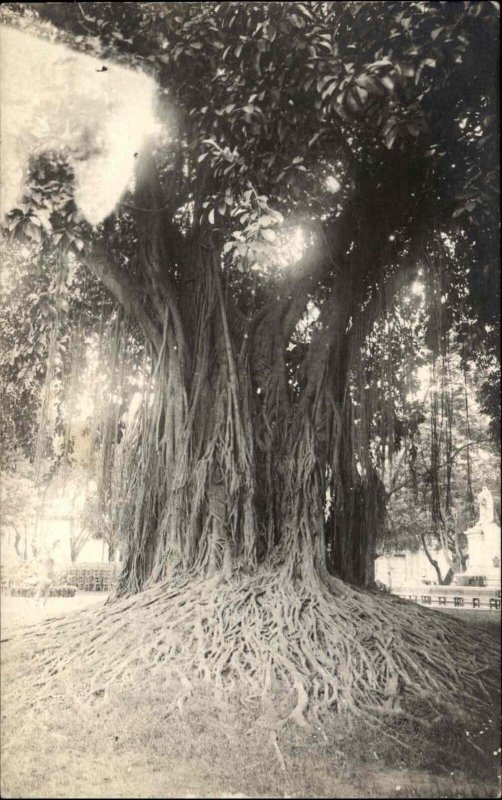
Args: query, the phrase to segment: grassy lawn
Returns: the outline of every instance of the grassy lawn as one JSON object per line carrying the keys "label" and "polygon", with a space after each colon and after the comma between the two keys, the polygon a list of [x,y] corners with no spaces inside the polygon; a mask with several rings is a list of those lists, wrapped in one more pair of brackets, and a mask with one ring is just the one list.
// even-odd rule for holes
{"label": "grassy lawn", "polygon": [[439,769],[410,766],[409,753],[390,745],[375,732],[371,735],[356,729],[348,731],[340,722],[332,728],[327,742],[316,728],[305,732],[286,725],[277,735],[278,748],[274,745],[266,719],[253,720],[212,704],[209,698],[198,697],[183,713],[165,714],[166,695],[152,687],[151,695],[139,696],[133,692],[111,695],[90,704],[83,702],[70,690],[65,702],[49,705],[23,720],[4,720],[4,749],[2,761],[2,797],[320,797],[497,797],[497,779],[466,773],[464,764],[450,764]]}
{"label": "grassy lawn", "polygon": [[500,639],[501,633],[501,615],[500,611],[496,611],[454,608],[436,608],[433,610],[443,613],[462,619],[472,625],[483,628],[489,631]]}
{"label": "grassy lawn", "polygon": [[[148,691],[113,687],[89,700],[81,698],[69,682],[63,695],[38,704],[21,716],[10,713],[12,695],[10,687],[2,685],[2,797],[159,797],[411,797],[498,797],[501,788],[496,773],[500,757],[493,743],[497,725],[495,716],[479,731],[453,731],[441,724],[428,734],[397,724],[392,738],[384,737],[379,729],[335,716],[324,731],[319,727],[301,729],[290,723],[277,726],[277,713],[281,717],[281,697],[276,708],[263,706],[259,715],[235,698],[230,704],[217,703],[203,690],[179,709],[172,688],[159,676],[150,682]],[[17,622],[35,621],[104,600],[104,596],[79,594],[74,598],[51,598],[44,607],[29,598],[2,598],[3,622],[9,628]],[[482,622],[477,612],[472,624]],[[491,617],[483,623],[495,626]]]}

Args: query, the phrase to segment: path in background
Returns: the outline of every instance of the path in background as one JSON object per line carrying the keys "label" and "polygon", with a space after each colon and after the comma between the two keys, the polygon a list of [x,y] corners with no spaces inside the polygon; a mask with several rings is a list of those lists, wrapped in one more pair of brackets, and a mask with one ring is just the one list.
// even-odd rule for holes
{"label": "path in background", "polygon": [[42,601],[32,597],[13,597],[2,594],[0,603],[1,613],[0,621],[2,632],[15,626],[22,625],[34,624],[48,618],[60,616],[78,609],[89,607],[106,601],[108,594],[101,592],[77,592],[74,597],[48,597],[45,606]]}

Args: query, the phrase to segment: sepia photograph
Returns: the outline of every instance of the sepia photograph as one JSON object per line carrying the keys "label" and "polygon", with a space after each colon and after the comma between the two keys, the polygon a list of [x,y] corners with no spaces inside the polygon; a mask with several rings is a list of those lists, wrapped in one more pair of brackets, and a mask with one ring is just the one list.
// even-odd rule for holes
{"label": "sepia photograph", "polygon": [[0,405],[1,798],[501,798],[501,729],[500,4],[491,0],[363,0],[230,2],[4,2],[0,11]]}

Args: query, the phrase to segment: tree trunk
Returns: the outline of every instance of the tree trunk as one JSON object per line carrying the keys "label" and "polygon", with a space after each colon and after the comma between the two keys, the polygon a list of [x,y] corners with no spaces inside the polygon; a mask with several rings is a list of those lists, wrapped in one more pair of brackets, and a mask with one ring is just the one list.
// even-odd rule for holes
{"label": "tree trunk", "polygon": [[[359,475],[353,451],[346,397],[347,353],[340,350],[338,362],[332,352],[329,374],[338,374],[337,398],[323,366],[316,363],[307,377],[313,388],[298,398],[288,385],[285,360],[286,344],[280,318],[273,312],[252,331],[240,326],[225,303],[217,260],[210,251],[204,258],[204,270],[184,312],[192,321],[194,334],[180,339],[175,317],[166,309],[160,349],[152,352],[152,385],[131,457],[132,471],[129,493],[120,525],[130,535],[125,547],[124,568],[118,583],[118,594],[135,593],[174,571],[207,577],[218,573],[226,581],[236,572],[250,573],[264,561],[285,568],[290,575],[329,573],[362,587],[373,584],[376,533],[383,520],[385,492],[373,469],[368,467]],[[327,525],[325,515],[328,488],[334,501]],[[326,559],[326,544],[330,544],[330,558]]]}
{"label": "tree trunk", "polygon": [[18,557],[22,559],[23,555],[20,549],[21,535],[17,528],[17,527],[14,526],[14,545],[15,551],[18,556]]}
{"label": "tree trunk", "polygon": [[368,587],[373,585],[375,580],[374,569],[377,537],[384,524],[385,504],[385,492],[382,484],[376,473],[371,473],[363,479],[354,468],[347,476],[342,488],[343,493],[337,492],[328,521],[329,536],[332,543],[330,550],[330,565],[334,573],[347,582],[360,586]]}
{"label": "tree trunk", "polygon": [[73,519],[70,519],[70,535],[69,539],[71,563],[74,564],[78,557],[81,547],[77,536],[75,536]]}
{"label": "tree trunk", "polygon": [[431,564],[435,569],[438,580],[438,585],[446,585],[450,584],[454,574],[452,569],[450,566],[445,576],[443,577],[437,560],[433,558],[427,545],[425,537],[421,532],[421,540],[423,548],[427,558]]}

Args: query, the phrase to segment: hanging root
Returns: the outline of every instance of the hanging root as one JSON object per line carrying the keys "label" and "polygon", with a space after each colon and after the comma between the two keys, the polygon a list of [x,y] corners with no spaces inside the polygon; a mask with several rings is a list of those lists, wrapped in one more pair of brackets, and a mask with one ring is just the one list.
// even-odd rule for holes
{"label": "hanging root", "polygon": [[379,721],[396,715],[413,716],[420,707],[420,717],[425,723],[447,713],[459,721],[493,713],[494,698],[498,690],[497,648],[490,635],[472,630],[459,620],[391,598],[352,589],[342,584],[343,590],[334,595],[316,575],[298,584],[276,571],[260,570],[252,576],[233,577],[230,581],[186,580],[175,586],[158,585],[141,594],[15,632],[3,645],[5,679],[11,682],[19,701],[32,703],[64,693],[69,679],[81,696],[103,696],[108,687],[164,681],[180,690],[176,704],[180,712],[199,681],[208,682],[218,696],[238,687],[243,701],[265,697],[275,690],[286,690],[290,697],[289,718],[302,725],[330,711],[349,712]]}

